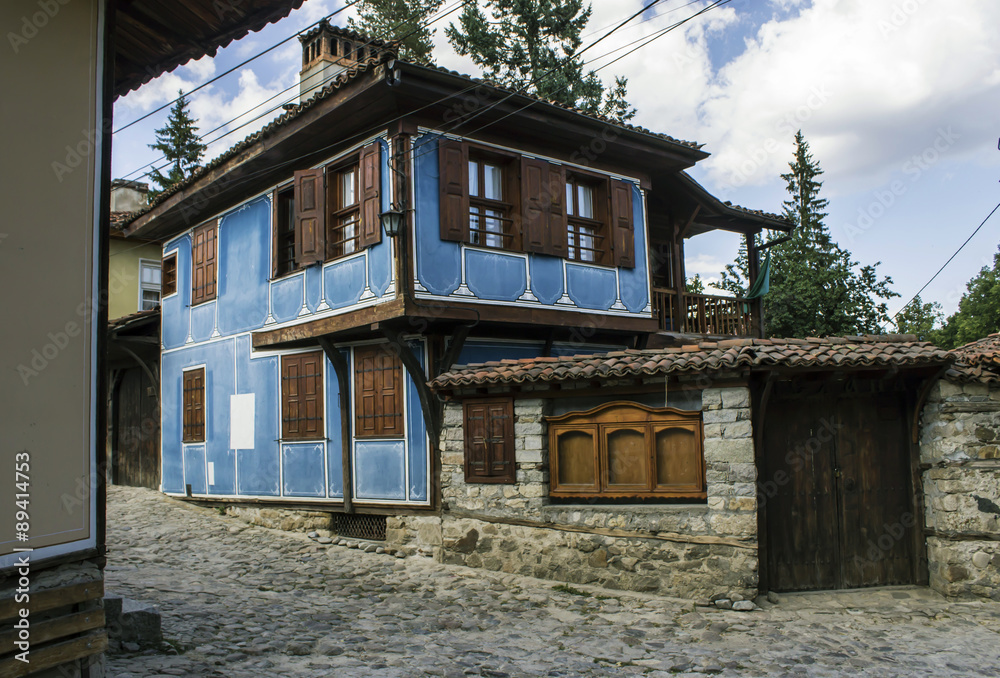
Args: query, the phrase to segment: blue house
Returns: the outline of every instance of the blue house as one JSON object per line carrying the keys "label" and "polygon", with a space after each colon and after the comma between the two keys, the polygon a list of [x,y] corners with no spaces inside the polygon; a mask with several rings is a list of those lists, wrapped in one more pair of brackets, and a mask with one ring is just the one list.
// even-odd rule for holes
{"label": "blue house", "polygon": [[[439,510],[441,401],[427,383],[456,364],[593,353],[678,343],[682,337],[760,336],[758,303],[685,293],[684,239],[722,228],[746,235],[754,264],[753,235],[764,229],[788,232],[790,225],[779,217],[723,204],[683,172],[708,155],[696,144],[589,115],[442,69],[400,61],[388,45],[324,24],[304,36],[300,103],[168,191],[126,225],[126,235],[162,241],[162,491],[174,495],[370,514]],[[512,464],[488,452],[466,472],[502,480],[514,472]],[[495,424],[507,416],[499,410],[485,413]]]}

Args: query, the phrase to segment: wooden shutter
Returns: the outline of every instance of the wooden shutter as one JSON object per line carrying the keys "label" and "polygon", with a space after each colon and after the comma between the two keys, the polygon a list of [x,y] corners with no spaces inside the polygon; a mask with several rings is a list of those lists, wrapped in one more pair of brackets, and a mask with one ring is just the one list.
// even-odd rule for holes
{"label": "wooden shutter", "polygon": [[205,413],[204,409],[205,391],[205,368],[183,371],[183,420],[182,443],[205,442]]}
{"label": "wooden shutter", "polygon": [[613,260],[615,266],[625,268],[635,268],[633,217],[633,192],[631,183],[619,180],[610,180],[611,213],[610,234],[612,238]]}
{"label": "wooden shutter", "polygon": [[217,222],[213,221],[197,228],[193,233],[192,242],[192,295],[191,304],[195,305],[216,298],[217,263],[216,254],[216,242]]}
{"label": "wooden shutter", "polygon": [[305,266],[321,262],[325,259],[325,214],[326,206],[324,184],[324,170],[319,169],[296,171],[294,175],[295,227],[295,253],[297,266]]}
{"label": "wooden shutter", "polygon": [[171,253],[163,258],[161,268],[162,272],[161,285],[161,298],[176,293],[177,289],[176,282],[176,267],[177,257],[176,253]]}
{"label": "wooden shutter", "polygon": [[381,178],[380,145],[377,141],[362,149],[360,164],[362,209],[359,247],[363,248],[378,244],[382,239],[382,230],[379,217],[380,211],[380,184]]}
{"label": "wooden shutter", "polygon": [[323,401],[323,368],[324,354],[320,351],[303,354],[282,356],[281,393],[282,430],[281,437],[288,440],[305,439],[317,440],[325,437]]}
{"label": "wooden shutter", "polygon": [[521,190],[523,246],[526,251],[564,257],[566,253],[566,231],[565,186],[565,167],[537,159],[521,157]]}
{"label": "wooden shutter", "polygon": [[469,205],[468,184],[468,148],[463,142],[442,138],[439,142],[440,208],[440,236],[442,240],[463,242],[468,240]]}
{"label": "wooden shutter", "polygon": [[465,447],[465,474],[466,482],[475,483],[515,483],[515,463],[513,437],[513,405],[510,399],[503,400],[471,401],[464,404]]}
{"label": "wooden shutter", "polygon": [[387,349],[386,345],[355,347],[355,433],[357,437],[402,437],[404,433],[402,398],[402,372],[399,357]]}

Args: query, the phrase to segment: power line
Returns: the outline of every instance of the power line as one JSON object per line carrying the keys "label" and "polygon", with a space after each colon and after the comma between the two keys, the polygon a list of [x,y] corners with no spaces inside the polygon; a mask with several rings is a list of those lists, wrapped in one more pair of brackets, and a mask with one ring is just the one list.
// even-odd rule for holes
{"label": "power line", "polygon": [[350,0],[342,7],[304,29],[293,34],[238,64],[233,67],[196,87],[186,94],[166,103],[118,129],[113,130],[112,134],[116,134],[178,102],[183,96],[187,96],[228,75],[258,58],[270,52],[301,34],[311,29],[361,1],[362,0]]}
{"label": "power line", "polygon": [[1000,207],[999,202],[972,233],[963,243],[926,283],[920,289],[893,317],[893,321],[924,291],[955,258],[983,227],[986,223]]}

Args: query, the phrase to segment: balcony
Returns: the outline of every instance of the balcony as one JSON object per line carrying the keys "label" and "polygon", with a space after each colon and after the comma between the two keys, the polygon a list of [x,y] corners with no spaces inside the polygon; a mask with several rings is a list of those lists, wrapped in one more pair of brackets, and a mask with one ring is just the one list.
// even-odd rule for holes
{"label": "balcony", "polygon": [[759,337],[759,319],[755,316],[755,302],[741,298],[694,294],[678,294],[676,290],[653,287],[653,309],[658,319],[660,331],[715,336]]}

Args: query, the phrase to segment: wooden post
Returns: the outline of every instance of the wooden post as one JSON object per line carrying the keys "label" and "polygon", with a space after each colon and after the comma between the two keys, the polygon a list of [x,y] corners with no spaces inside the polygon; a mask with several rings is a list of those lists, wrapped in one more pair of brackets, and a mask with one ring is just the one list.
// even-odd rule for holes
{"label": "wooden post", "polygon": [[350,407],[349,386],[350,380],[348,363],[329,337],[320,337],[318,340],[325,354],[334,367],[338,381],[341,418],[343,504],[345,513],[353,513],[352,490],[351,454],[352,426]]}
{"label": "wooden post", "polygon": [[416,356],[400,335],[397,330],[387,327],[382,329],[384,335],[392,345],[396,347],[400,360],[415,384],[425,421],[433,452],[437,451],[439,445],[440,427],[442,404],[440,400],[430,389],[427,383],[428,380],[424,369],[420,364]]}
{"label": "wooden post", "polygon": [[[760,274],[759,250],[756,245],[755,238],[760,231],[748,232],[745,237],[748,261],[748,291],[755,284]],[[765,334],[762,297],[758,297],[751,302],[751,325],[753,334],[758,338],[764,338]]]}

